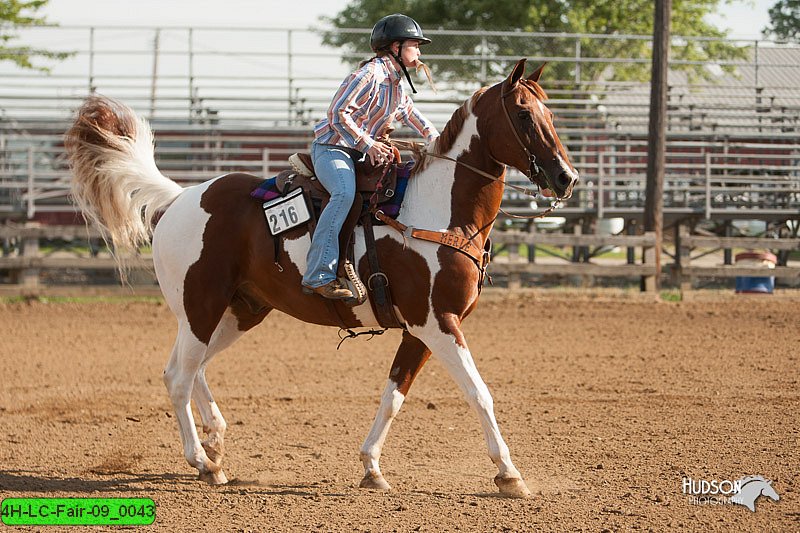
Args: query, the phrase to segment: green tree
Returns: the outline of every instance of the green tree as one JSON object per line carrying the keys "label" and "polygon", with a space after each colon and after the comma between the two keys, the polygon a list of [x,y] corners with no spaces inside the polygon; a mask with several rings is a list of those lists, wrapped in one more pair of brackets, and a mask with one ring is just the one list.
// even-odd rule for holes
{"label": "green tree", "polygon": [[763,29],[764,35],[773,36],[780,40],[793,41],[800,42],[800,0],[779,0],[769,9],[770,25]]}
{"label": "green tree", "polygon": [[48,20],[36,14],[41,8],[48,4],[50,0],[0,0],[0,61],[12,61],[21,68],[32,69],[46,72],[51,70],[47,67],[34,64],[35,58],[42,58],[52,60],[62,60],[70,56],[70,53],[58,52],[22,45],[18,45],[13,42],[19,38],[17,30],[28,27],[49,25]]}
{"label": "green tree", "polygon": [[[564,58],[553,62],[548,68],[548,78],[589,82],[601,80],[645,80],[649,78],[651,45],[649,39],[619,39],[621,35],[651,36],[653,31],[654,3],[650,0],[537,0],[500,2],[496,0],[400,0],[389,5],[383,0],[353,0],[340,12],[326,20],[337,29],[325,33],[323,39],[326,44],[343,48],[356,62],[369,52],[368,34],[342,31],[347,28],[369,28],[381,17],[392,12],[403,12],[415,18],[425,30],[468,30],[509,32],[502,35],[440,35],[423,50],[425,60],[439,77],[447,79],[477,79],[485,83],[504,75],[511,61],[523,56]],[[672,35],[685,37],[724,38],[725,32],[704,21],[704,16],[715,11],[724,0],[673,0]],[[744,59],[748,53],[746,49],[720,40],[673,39],[671,59],[691,62]],[[574,37],[555,35],[545,37],[525,38],[513,33],[520,32],[559,32],[603,35],[599,37]],[[675,64],[693,78],[712,78],[711,72],[695,63]],[[582,58],[598,59],[577,65],[573,59],[579,49]],[[480,59],[482,55],[502,58],[490,61]],[[621,57],[628,62],[601,61]],[[723,70],[733,71],[734,67],[722,65]],[[446,59],[438,56],[454,56],[460,59]]]}

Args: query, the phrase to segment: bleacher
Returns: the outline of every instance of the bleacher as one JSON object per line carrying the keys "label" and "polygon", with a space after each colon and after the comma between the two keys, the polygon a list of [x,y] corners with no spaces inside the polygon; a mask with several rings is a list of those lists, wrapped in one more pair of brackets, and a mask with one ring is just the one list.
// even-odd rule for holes
{"label": "bleacher", "polygon": [[[69,178],[60,140],[76,107],[91,90],[121,99],[150,119],[157,137],[157,160],[164,173],[183,183],[196,183],[229,171],[245,171],[268,176],[286,167],[286,156],[307,146],[313,122],[324,113],[331,95],[351,67],[341,59],[353,61],[362,58],[320,47],[318,33],[308,30],[197,28],[37,28],[31,39],[59,36],[62,50],[77,52],[47,74],[0,66],[4,82],[0,90],[0,218],[8,220],[62,220],[75,214],[67,196]],[[699,66],[717,74],[715,80],[696,83],[676,68],[670,73],[667,163],[664,213],[670,218],[794,220],[800,218],[800,58],[800,47],[761,42],[743,43],[751,57],[732,65],[736,72],[725,74],[713,60]],[[549,38],[546,34],[520,34],[520,56],[531,55],[531,64],[547,60],[574,63],[574,80],[542,79],[561,134],[583,179],[575,196],[557,213],[567,218],[640,218],[644,205],[649,88],[648,83],[580,80],[581,64],[601,60],[553,50],[552,55],[528,54],[525,42]],[[479,80],[440,81],[438,94],[421,82],[416,105],[441,128],[455,108],[482,84]],[[531,199],[507,195],[506,207],[513,213],[532,213]],[[476,57],[429,56],[428,61],[475,61]],[[482,56],[480,61],[509,63],[511,58]],[[449,32],[431,32],[434,38],[453,38]],[[521,175],[510,171],[509,180],[520,181]],[[610,66],[626,58],[606,58]],[[571,36],[557,35],[562,43]]]}

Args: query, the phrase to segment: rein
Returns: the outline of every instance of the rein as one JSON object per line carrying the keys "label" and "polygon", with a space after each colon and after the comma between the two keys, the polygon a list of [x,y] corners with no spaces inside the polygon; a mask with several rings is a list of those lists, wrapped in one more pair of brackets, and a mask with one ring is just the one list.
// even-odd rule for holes
{"label": "rein", "polygon": [[[423,157],[429,156],[449,161],[462,166],[468,169],[482,177],[493,181],[502,183],[504,187],[512,189],[529,197],[535,197],[541,188],[537,185],[535,189],[528,187],[522,187],[508,183],[504,180],[474,166],[446,155],[425,151],[423,143],[410,141],[394,140],[390,140],[391,145],[401,149],[409,150]],[[541,213],[527,216],[510,214],[501,208],[498,210],[509,217],[519,219],[535,219],[544,217],[551,213],[558,208],[561,198],[557,198],[555,203]]]}

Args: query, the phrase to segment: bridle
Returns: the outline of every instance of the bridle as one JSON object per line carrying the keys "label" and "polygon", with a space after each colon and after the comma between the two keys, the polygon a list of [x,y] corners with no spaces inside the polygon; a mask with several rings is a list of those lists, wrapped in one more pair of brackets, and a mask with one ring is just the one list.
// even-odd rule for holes
{"label": "bridle", "polygon": [[[562,198],[558,197],[545,212],[530,216],[513,215],[499,208],[498,213],[468,237],[450,230],[437,231],[414,228],[386,216],[384,212],[377,208],[377,195],[372,195],[369,211],[375,218],[392,227],[402,235],[404,240],[408,237],[434,242],[454,249],[470,257],[480,269],[479,292],[491,257],[491,241],[487,238],[480,247],[472,241],[494,223],[500,212],[512,218],[523,219],[535,219],[545,217],[559,206]],[[502,178],[504,172],[498,177],[464,162],[451,157],[426,151],[424,146],[420,143],[404,141],[391,141],[387,140],[389,144],[398,148],[410,149],[419,157],[429,156],[450,161],[462,166],[480,176],[495,182],[499,182],[505,187],[509,187],[529,196],[534,196],[539,188],[537,183],[537,191],[506,183]],[[512,131],[519,145],[525,152],[529,165],[527,176],[533,184],[532,176],[541,174],[542,170],[520,137],[505,105],[505,98],[510,92],[502,93],[500,102]],[[489,157],[504,168],[504,164],[489,154]],[[545,174],[545,183],[550,184]]]}
{"label": "bridle", "polygon": [[[512,120],[509,112],[505,104],[505,98],[513,92],[513,88],[500,94],[500,103],[509,126],[519,146],[525,153],[529,166],[527,171],[519,170],[528,178],[530,182],[536,185],[536,189],[528,187],[522,187],[508,183],[504,180],[485,171],[467,163],[445,155],[426,151],[422,143],[394,140],[390,140],[391,144],[403,149],[408,149],[421,155],[447,160],[462,166],[484,178],[502,183],[504,187],[509,188],[529,197],[536,197],[541,190],[540,186],[533,181],[533,176],[544,175],[545,183],[554,191],[547,176],[538,164],[535,155],[531,153],[521,138]],[[525,219],[535,219],[547,216],[560,206],[563,198],[559,196],[552,202],[551,206],[541,213],[528,216],[511,214],[501,208],[498,210],[510,218]],[[503,167],[508,166],[489,154],[491,159]]]}
{"label": "bridle", "polygon": [[509,126],[519,146],[523,151],[529,164],[528,171],[519,170],[528,177],[529,181],[533,181],[533,176],[539,176],[543,174],[547,185],[553,190],[551,185],[547,177],[537,163],[535,155],[530,152],[525,144],[520,137],[519,133],[514,125],[509,112],[505,104],[505,100],[507,96],[513,93],[514,89],[513,87],[501,94],[501,107],[502,107]]}

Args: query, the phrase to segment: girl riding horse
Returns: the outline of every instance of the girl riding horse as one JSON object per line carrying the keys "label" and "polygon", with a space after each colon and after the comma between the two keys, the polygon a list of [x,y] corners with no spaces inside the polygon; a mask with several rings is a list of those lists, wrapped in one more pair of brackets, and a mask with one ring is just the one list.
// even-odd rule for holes
{"label": "girl riding horse", "polygon": [[381,166],[391,163],[392,151],[390,147],[377,139],[391,124],[396,117],[400,118],[430,143],[439,135],[433,124],[418,111],[404,89],[400,79],[404,74],[415,93],[407,68],[420,66],[420,45],[431,43],[413,18],[400,14],[393,14],[380,19],[371,32],[370,45],[376,55],[344,80],[334,96],[326,117],[315,125],[311,152],[315,171],[319,180],[330,194],[330,200],[320,216],[307,257],[308,267],[302,281],[305,292],[313,292],[330,299],[353,299],[353,293],[338,281],[336,275],[339,253],[339,233],[353,203],[355,192],[355,162],[366,155],[373,164]]}

